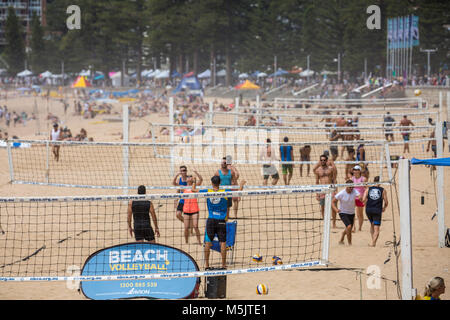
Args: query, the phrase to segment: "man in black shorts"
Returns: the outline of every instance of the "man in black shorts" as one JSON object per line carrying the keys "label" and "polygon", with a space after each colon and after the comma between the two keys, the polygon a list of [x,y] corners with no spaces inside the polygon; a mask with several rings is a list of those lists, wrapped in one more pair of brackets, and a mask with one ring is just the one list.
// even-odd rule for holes
{"label": "man in black shorts", "polygon": [[[379,236],[381,221],[382,214],[385,210],[388,205],[388,200],[386,192],[380,185],[376,185],[368,188],[365,192],[363,200],[366,206],[366,214],[371,224],[370,232],[371,236],[371,242],[368,246],[375,247],[376,243]],[[379,182],[379,176],[374,177],[374,183]]]}
{"label": "man in black shorts", "polygon": [[[220,244],[222,268],[226,270],[226,222],[228,219],[228,201],[226,196],[221,198],[207,198],[208,218],[206,222],[205,247],[205,269],[210,269],[209,263],[210,251],[214,237],[217,235]],[[231,191],[233,190],[220,189],[221,180],[220,176],[213,176],[211,179],[212,189],[204,189],[198,190],[196,187],[195,181],[192,187],[192,192],[196,193],[199,192],[220,192]],[[242,191],[246,180],[241,180],[239,191]]]}
{"label": "man in black shorts", "polygon": [[[348,244],[352,246],[352,230],[354,222],[355,212],[355,200],[357,199],[361,201],[362,197],[359,193],[353,186],[349,186],[337,193],[334,197],[332,203],[332,208],[337,212],[338,212],[341,219],[345,226],[345,228],[342,234],[340,239],[339,244],[343,245],[345,236],[347,236]],[[351,184],[354,182],[351,180],[347,180],[345,184]],[[338,200],[340,204],[339,209],[337,206]]]}
{"label": "man in black shorts", "polygon": [[[128,209],[128,215],[127,220],[128,224],[128,228],[131,238],[134,231],[135,240],[139,242],[148,241],[155,244],[155,233],[159,238],[160,236],[158,225],[155,211],[152,202],[148,200],[135,200],[129,202]],[[142,185],[138,187],[138,194],[142,195],[146,193],[146,188]],[[150,213],[155,227],[155,231],[153,229],[150,222]],[[133,217],[134,223],[134,228],[132,228],[131,223]]]}
{"label": "man in black shorts", "polygon": [[[332,156],[332,160],[335,162],[338,156],[338,146],[334,144],[330,144],[330,151]],[[336,141],[341,138],[341,135],[338,134],[336,130],[332,130],[330,133],[329,141]]]}

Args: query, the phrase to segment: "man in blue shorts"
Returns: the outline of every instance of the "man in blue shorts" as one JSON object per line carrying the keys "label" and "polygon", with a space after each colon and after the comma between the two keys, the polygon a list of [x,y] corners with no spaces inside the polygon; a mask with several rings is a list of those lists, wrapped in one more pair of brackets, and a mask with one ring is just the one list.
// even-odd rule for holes
{"label": "man in blue shorts", "polygon": [[[212,246],[212,241],[217,234],[220,245],[222,262],[222,268],[226,270],[226,222],[228,219],[228,197],[223,197],[221,198],[207,198],[208,217],[206,223],[205,248],[205,270],[210,269],[209,264],[210,250]],[[192,192],[196,193],[199,192],[228,192],[234,190],[228,190],[220,189],[221,179],[218,175],[211,177],[212,189],[206,189],[198,190],[197,191],[195,181],[192,187]],[[239,191],[242,191],[246,180],[241,180]]]}
{"label": "man in blue shorts", "polygon": [[[366,213],[367,217],[371,224],[370,232],[371,236],[371,243],[368,245],[375,248],[377,240],[378,239],[380,230],[382,213],[383,213],[388,205],[388,200],[386,192],[380,185],[376,185],[368,188],[365,192],[363,200],[366,206]],[[374,177],[374,183],[379,182],[379,176]]]}

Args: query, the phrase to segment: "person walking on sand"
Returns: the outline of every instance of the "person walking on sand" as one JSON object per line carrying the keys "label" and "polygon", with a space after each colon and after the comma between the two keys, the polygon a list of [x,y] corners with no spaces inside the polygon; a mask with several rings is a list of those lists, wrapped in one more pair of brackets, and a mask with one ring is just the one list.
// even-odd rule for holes
{"label": "person walking on sand", "polygon": [[[332,208],[337,212],[338,212],[341,219],[345,226],[345,228],[342,234],[340,239],[339,244],[343,245],[344,243],[345,236],[347,236],[348,245],[352,245],[352,228],[354,223],[355,213],[355,200],[357,199],[362,200],[362,196],[351,186],[349,186],[344,189],[335,195],[332,202]],[[351,184],[354,182],[351,180],[347,180],[346,183]],[[338,200],[340,204],[339,209],[337,205]]]}
{"label": "person walking on sand", "polygon": [[[363,201],[366,207],[366,215],[371,225],[370,228],[371,242],[368,246],[375,247],[379,236],[382,217],[382,213],[386,211],[385,210],[388,205],[388,199],[386,191],[379,185],[369,187],[365,192],[363,197]],[[375,183],[379,182],[380,178],[381,177],[377,176],[373,178]]]}

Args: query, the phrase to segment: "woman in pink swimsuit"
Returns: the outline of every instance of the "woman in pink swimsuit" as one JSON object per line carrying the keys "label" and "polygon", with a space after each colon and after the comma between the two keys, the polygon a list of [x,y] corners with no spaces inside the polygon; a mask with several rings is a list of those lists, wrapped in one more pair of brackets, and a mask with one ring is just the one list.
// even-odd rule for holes
{"label": "woman in pink swimsuit", "polygon": [[[364,220],[364,206],[365,206],[363,202],[357,199],[355,200],[356,208],[356,214],[358,219],[359,231],[363,230],[362,229],[362,225]],[[358,166],[353,167],[351,180],[355,183],[364,183],[367,181],[366,177],[362,176],[361,173],[361,167],[357,165]],[[364,195],[366,188],[367,187],[361,186],[355,186],[355,190],[361,195]],[[355,232],[356,228],[356,224],[354,224],[353,227],[353,232]]]}

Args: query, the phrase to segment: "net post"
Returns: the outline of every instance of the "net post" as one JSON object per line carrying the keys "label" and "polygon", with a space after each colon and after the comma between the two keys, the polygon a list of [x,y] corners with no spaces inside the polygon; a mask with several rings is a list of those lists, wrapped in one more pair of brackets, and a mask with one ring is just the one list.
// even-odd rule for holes
{"label": "net post", "polygon": [[14,180],[14,169],[12,159],[11,144],[7,139],[7,148],[8,160],[9,166],[10,180],[11,184]]}
{"label": "net post", "polygon": [[331,214],[332,206],[331,207],[332,199],[332,193],[330,189],[326,194],[325,199],[324,217],[323,230],[323,237],[322,242],[323,246],[322,255],[321,259],[324,264],[328,264],[329,259],[330,229]]}
{"label": "net post", "polygon": [[438,117],[439,121],[443,121],[444,117],[443,116],[443,95],[442,91],[439,91],[439,111],[438,115],[439,115]]}
{"label": "net post", "polygon": [[234,110],[235,114],[234,121],[234,126],[237,127],[238,125],[238,118],[239,114],[238,116],[239,110],[239,97],[236,97],[235,100],[235,106]]}
{"label": "net post", "polygon": [[169,97],[169,114],[170,134],[170,143],[171,141],[172,145],[170,148],[170,176],[173,177],[174,175],[174,149],[173,144],[175,139],[174,138],[174,101],[173,97]]}
{"label": "net post", "polygon": [[46,144],[46,183],[49,183],[49,166],[50,150],[49,142],[47,139]]}
{"label": "net post", "polygon": [[384,168],[383,167],[385,163],[386,155],[385,157],[386,150],[385,152],[385,147],[387,143],[388,142],[384,141],[381,148],[380,155],[381,162],[380,166],[379,170],[380,168],[379,176],[381,181],[384,181],[382,180]]}
{"label": "net post", "polygon": [[446,103],[447,109],[447,117],[446,119],[449,123],[450,121],[450,91],[447,91],[447,99]]}
{"label": "net post", "polygon": [[261,114],[261,106],[260,97],[258,94],[256,97],[256,105],[257,109],[256,111],[257,115],[256,120],[256,126],[259,127]]}
{"label": "net post", "polygon": [[[445,235],[446,231],[445,224],[445,202],[444,179],[444,166],[436,166],[437,177],[436,181],[437,185],[437,201],[438,199],[437,207],[438,229],[438,247],[441,248],[445,247]],[[437,121],[436,124],[435,134],[437,153],[437,158],[443,158],[443,121]]]}
{"label": "net post", "polygon": [[213,124],[213,103],[211,100],[209,103],[209,125],[212,126]]}
{"label": "net post", "polygon": [[402,300],[413,300],[413,274],[412,251],[412,244],[411,211],[410,186],[410,163],[409,159],[401,159],[399,162],[399,200],[401,204],[400,209],[400,221],[401,243],[401,254],[402,276],[401,275],[402,283]]}
{"label": "net post", "polygon": [[125,187],[123,191],[124,194],[128,194],[129,178],[129,146],[125,145],[129,142],[129,109],[128,105],[123,105],[123,144],[124,142],[123,151],[123,186]]}
{"label": "net post", "polygon": [[[387,166],[389,181],[393,181],[392,166],[390,152],[390,144],[386,142],[384,146],[385,152],[385,157]],[[381,177],[380,178],[381,180]]]}

